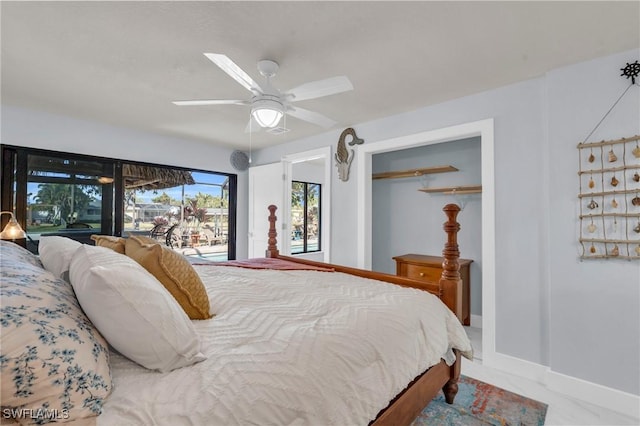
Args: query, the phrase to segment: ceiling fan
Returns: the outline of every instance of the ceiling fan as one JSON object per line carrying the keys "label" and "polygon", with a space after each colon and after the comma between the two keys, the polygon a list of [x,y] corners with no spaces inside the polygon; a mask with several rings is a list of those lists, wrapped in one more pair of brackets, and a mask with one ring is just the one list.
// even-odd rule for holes
{"label": "ceiling fan", "polygon": [[[202,100],[191,100],[173,101],[174,105],[185,106],[222,105],[251,105],[251,117],[260,127],[252,126],[250,121],[247,131],[254,131],[263,127],[275,130],[284,114],[327,128],[332,127],[337,122],[319,113],[291,105],[295,102],[317,98],[352,90],[354,86],[346,76],[338,76],[303,84],[287,91],[281,92],[272,85],[270,79],[275,76],[279,68],[278,64],[271,60],[262,60],[258,62],[257,67],[260,74],[266,78],[266,82],[261,84],[256,82],[236,64],[224,54],[204,53],[205,56],[240,84],[253,94],[249,100],[228,100],[224,99]],[[283,128],[279,128],[283,132],[288,130]]]}

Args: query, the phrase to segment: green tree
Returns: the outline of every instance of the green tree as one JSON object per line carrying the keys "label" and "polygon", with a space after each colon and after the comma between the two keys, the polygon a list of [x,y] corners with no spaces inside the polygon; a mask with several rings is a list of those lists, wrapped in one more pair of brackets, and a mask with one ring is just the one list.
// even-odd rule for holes
{"label": "green tree", "polygon": [[192,204],[195,200],[195,208],[211,208],[228,207],[228,200],[224,199],[221,199],[221,197],[209,194],[198,192],[195,197],[185,197],[185,204],[187,205]]}
{"label": "green tree", "polygon": [[310,183],[301,182],[293,181],[292,183],[291,200],[292,208],[296,208],[300,209],[303,208],[303,204],[305,196],[305,183],[307,186],[307,200],[309,207],[318,206],[319,185]]}
{"label": "green tree", "polygon": [[151,201],[154,203],[158,203],[168,205],[180,205],[180,201],[176,199],[170,197],[167,193],[163,191],[163,193],[157,196],[152,198]]}
{"label": "green tree", "polygon": [[38,191],[34,199],[37,204],[53,205],[56,212],[54,219],[55,223],[60,223],[62,219],[67,220],[72,212],[80,212],[87,209],[90,202],[95,200],[94,196],[89,195],[85,192],[97,193],[96,189],[92,186],[80,185],[62,184],[44,183],[38,185]]}

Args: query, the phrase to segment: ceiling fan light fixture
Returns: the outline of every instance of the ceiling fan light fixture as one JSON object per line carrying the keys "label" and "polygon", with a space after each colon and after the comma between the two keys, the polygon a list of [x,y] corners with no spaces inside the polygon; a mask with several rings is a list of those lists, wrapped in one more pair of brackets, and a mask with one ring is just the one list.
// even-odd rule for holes
{"label": "ceiling fan light fixture", "polygon": [[256,121],[261,127],[268,128],[276,127],[280,121],[283,115],[283,106],[281,102],[271,99],[260,99],[252,102],[252,107],[251,114]]}

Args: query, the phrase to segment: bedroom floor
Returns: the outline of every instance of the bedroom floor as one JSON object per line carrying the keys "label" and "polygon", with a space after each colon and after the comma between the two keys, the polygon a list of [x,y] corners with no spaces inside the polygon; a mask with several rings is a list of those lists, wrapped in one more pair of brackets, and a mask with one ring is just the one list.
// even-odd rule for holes
{"label": "bedroom floor", "polygon": [[640,425],[640,419],[624,415],[550,390],[541,384],[534,381],[513,375],[482,365],[482,346],[481,341],[482,329],[474,327],[464,327],[472,342],[475,358],[473,362],[463,358],[462,373],[468,376],[548,404],[548,410],[545,425],[605,425],[609,426],[620,425]]}

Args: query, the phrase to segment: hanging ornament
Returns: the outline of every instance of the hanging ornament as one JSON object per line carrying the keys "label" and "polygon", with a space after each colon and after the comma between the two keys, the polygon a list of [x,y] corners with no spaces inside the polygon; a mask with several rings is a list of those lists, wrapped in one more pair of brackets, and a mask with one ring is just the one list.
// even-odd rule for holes
{"label": "hanging ornament", "polygon": [[639,233],[640,233],[640,220],[637,225],[633,228],[634,232]]}
{"label": "hanging ornament", "polygon": [[617,245],[616,243],[610,253],[611,256],[618,256],[619,254],[619,249]]}
{"label": "hanging ornament", "polygon": [[610,182],[613,187],[616,187],[618,185],[619,181],[615,176],[616,175],[614,175],[611,180],[611,182]]}
{"label": "hanging ornament", "polygon": [[596,253],[596,249],[594,245],[593,246],[593,242],[590,248],[590,252],[593,253],[591,254]]}
{"label": "hanging ornament", "polygon": [[593,233],[597,230],[597,226],[592,221],[590,225],[588,225],[587,229],[589,233]]}
{"label": "hanging ornament", "polygon": [[618,203],[614,197],[611,202],[611,207],[615,209],[618,207]]}
{"label": "hanging ornament", "polygon": [[588,158],[588,162],[591,163],[593,163],[595,161],[595,157],[593,153],[593,150],[591,150],[591,152]]}
{"label": "hanging ornament", "polygon": [[[598,207],[599,206],[597,202],[592,198],[590,202],[587,206],[590,209],[594,209]],[[640,203],[640,199],[639,197],[639,201]]]}
{"label": "hanging ornament", "polygon": [[635,249],[636,254],[639,256],[640,256],[640,243]]}
{"label": "hanging ornament", "polygon": [[595,187],[595,183],[592,177],[590,177],[590,179],[588,183],[588,187],[590,188],[594,188]]}
{"label": "hanging ornament", "polygon": [[637,171],[632,177],[633,181],[638,182],[640,182],[640,175]]}
{"label": "hanging ornament", "polygon": [[634,197],[631,201],[632,205],[636,206],[640,206],[640,198],[636,193],[636,197]]}
{"label": "hanging ornament", "polygon": [[632,151],[632,153],[636,158],[640,158],[640,147],[637,143],[636,146]]}
{"label": "hanging ornament", "polygon": [[612,163],[617,161],[617,157],[614,152],[612,148],[611,148],[608,154],[608,161]]}

